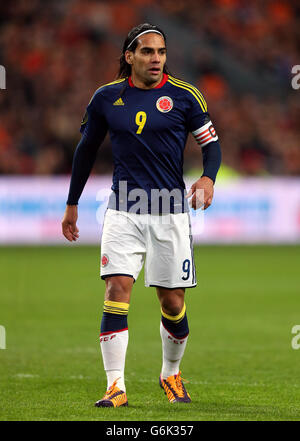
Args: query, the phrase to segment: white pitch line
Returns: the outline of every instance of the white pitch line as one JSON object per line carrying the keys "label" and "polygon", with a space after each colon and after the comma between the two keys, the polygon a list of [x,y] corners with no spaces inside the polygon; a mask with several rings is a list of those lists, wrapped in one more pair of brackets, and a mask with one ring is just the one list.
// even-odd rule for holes
{"label": "white pitch line", "polygon": [[36,378],[41,376],[38,375],[31,374],[21,373],[17,373],[19,374],[15,374],[14,376],[20,378]]}
{"label": "white pitch line", "polygon": [[[190,380],[186,382],[192,385],[219,386],[229,386],[252,387],[263,387],[274,386],[274,384],[258,383],[228,382],[218,382],[210,381],[202,380],[204,381],[198,380]],[[83,380],[94,380],[98,381],[99,379],[91,376],[77,375],[72,375],[70,376],[54,376],[50,378],[55,379],[60,379]],[[146,379],[127,378],[125,377],[126,382],[131,383],[131,382],[146,383],[158,383],[158,380],[152,379]],[[12,376],[14,377],[27,379],[36,378],[41,378],[41,376],[32,374],[24,373],[19,373]],[[300,384],[294,384],[276,383],[276,386],[290,386],[298,388],[300,387]]]}

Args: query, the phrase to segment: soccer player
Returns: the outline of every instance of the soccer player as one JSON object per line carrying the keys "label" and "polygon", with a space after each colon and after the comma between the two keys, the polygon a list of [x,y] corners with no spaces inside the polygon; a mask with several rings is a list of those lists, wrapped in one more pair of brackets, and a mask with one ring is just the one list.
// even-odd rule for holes
{"label": "soccer player", "polygon": [[[155,286],[161,309],[160,331],[162,344],[162,366],[158,382],[170,402],[190,402],[191,398],[184,386],[180,370],[180,363],[184,353],[189,332],[185,300],[185,289],[196,286],[192,239],[187,198],[191,196],[190,203],[195,210],[201,203],[204,210],[212,203],[214,184],[221,160],[221,152],[217,136],[209,116],[205,100],[197,88],[170,75],[166,65],[166,36],[159,27],[148,24],[142,24],[132,29],[125,40],[121,57],[118,79],[97,89],[89,104],[81,126],[82,137],[74,154],[71,181],[65,214],[62,223],[63,234],[70,242],[78,240],[79,234],[77,226],[77,204],[90,173],[99,147],[109,130],[113,153],[114,167],[112,192],[105,216],[101,242],[101,275],[106,285],[104,308],[101,324],[100,343],[104,367],[107,377],[107,390],[103,398],[94,404],[99,407],[119,407],[128,405],[124,376],[124,371],[128,337],[127,318],[132,288],[145,261],[145,286]],[[183,153],[189,131],[192,132],[203,153],[203,175],[193,184],[187,195],[183,178]],[[201,200],[198,189],[205,195]]]}

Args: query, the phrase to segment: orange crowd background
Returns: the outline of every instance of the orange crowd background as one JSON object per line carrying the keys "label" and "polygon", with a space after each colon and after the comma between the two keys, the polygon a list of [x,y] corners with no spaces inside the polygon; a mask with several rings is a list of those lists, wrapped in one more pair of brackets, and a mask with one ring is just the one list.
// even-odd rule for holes
{"label": "orange crowd background", "polygon": [[[300,91],[291,87],[291,67],[300,63],[300,2],[271,1],[213,0],[209,2],[200,0],[133,0],[129,1],[55,0],[17,0],[13,2],[0,2],[0,64],[6,68],[6,90],[0,90],[0,174],[5,175],[49,175],[70,173],[73,153],[80,138],[79,128],[86,106],[95,90],[100,86],[115,79],[122,46],[128,30],[140,23],[147,21],[149,8],[170,25],[187,32],[200,43],[189,56],[196,67],[190,77],[184,47],[178,47],[174,38],[167,39],[168,50],[175,55],[170,60],[169,67],[175,76],[185,68],[184,80],[195,84],[205,96],[211,117],[217,130],[222,148],[224,165],[239,174],[248,176],[269,175],[296,176],[300,174]],[[93,173],[111,173],[112,159],[109,137],[99,150]],[[239,66],[259,84],[259,78],[264,78],[263,87],[237,87],[235,65],[229,60],[236,60]],[[191,138],[186,149],[185,168],[187,173],[197,164],[201,169],[201,153]],[[215,59],[216,52],[228,68],[225,74]],[[206,41],[205,47],[201,46],[202,39]],[[161,22],[151,23],[161,26]]]}

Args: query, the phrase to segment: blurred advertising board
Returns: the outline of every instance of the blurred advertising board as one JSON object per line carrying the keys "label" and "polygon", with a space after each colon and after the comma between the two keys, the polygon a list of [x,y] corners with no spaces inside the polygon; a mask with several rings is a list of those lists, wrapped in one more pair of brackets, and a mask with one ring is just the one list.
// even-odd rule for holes
{"label": "blurred advertising board", "polygon": [[[195,243],[300,243],[300,178],[276,178],[236,178],[218,181],[215,187],[213,205],[203,212],[191,210],[192,229]],[[0,244],[68,244],[61,232],[61,220],[64,213],[70,180],[68,176],[56,177],[2,177],[0,179]],[[80,232],[79,244],[100,244],[103,219],[111,186],[111,176],[99,177],[91,176],[80,199],[78,225]],[[187,190],[195,180],[185,179]]]}

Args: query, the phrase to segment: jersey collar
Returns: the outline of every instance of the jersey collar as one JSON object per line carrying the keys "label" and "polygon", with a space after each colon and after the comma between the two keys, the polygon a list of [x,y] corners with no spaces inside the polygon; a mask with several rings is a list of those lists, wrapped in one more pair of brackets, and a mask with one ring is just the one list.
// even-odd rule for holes
{"label": "jersey collar", "polygon": [[[158,89],[162,87],[168,80],[168,75],[164,73],[163,72],[163,76],[161,82],[155,87],[153,89]],[[131,76],[129,76],[128,81],[129,84],[131,88],[135,87],[132,81]],[[152,89],[147,89],[147,90],[151,90]]]}

